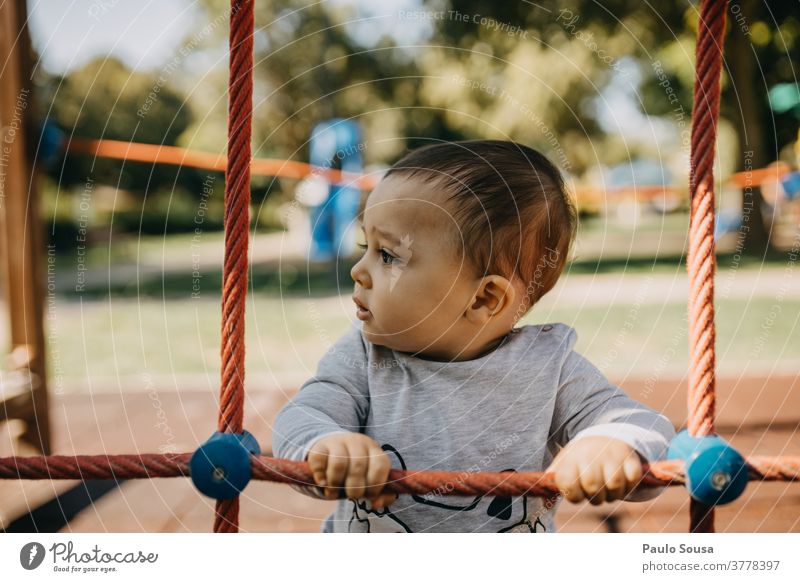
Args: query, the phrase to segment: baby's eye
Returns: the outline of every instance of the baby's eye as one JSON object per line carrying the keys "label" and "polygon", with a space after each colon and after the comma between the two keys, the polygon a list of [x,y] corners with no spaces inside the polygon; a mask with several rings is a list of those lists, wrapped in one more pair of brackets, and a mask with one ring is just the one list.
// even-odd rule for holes
{"label": "baby's eye", "polygon": [[395,259],[397,258],[388,253],[383,249],[380,249],[381,257],[384,264],[392,264]]}
{"label": "baby's eye", "polygon": [[[390,254],[384,249],[378,249],[377,252],[381,255],[381,259],[384,264],[392,264],[397,258]],[[368,249],[368,245],[364,243],[355,243],[359,248],[366,251]]]}

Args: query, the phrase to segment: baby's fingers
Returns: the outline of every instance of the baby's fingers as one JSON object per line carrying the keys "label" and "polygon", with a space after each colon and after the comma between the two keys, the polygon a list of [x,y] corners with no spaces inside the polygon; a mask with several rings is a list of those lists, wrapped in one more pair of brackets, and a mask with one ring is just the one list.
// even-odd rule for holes
{"label": "baby's fingers", "polygon": [[643,473],[642,459],[637,452],[628,456],[623,463],[623,472],[627,481],[626,490],[626,496],[635,490],[642,478]]}
{"label": "baby's fingers", "polygon": [[366,486],[365,496],[370,499],[374,499],[380,494],[387,479],[391,468],[391,463],[388,457],[384,451],[376,446],[369,448],[369,465],[366,477]]}
{"label": "baby's fingers", "polygon": [[599,505],[605,501],[605,492],[604,477],[602,468],[595,465],[589,465],[583,469],[580,474],[580,483],[584,494],[588,501],[593,505]]}
{"label": "baby's fingers", "polygon": [[351,444],[348,448],[348,453],[349,461],[345,483],[345,488],[347,497],[355,499],[359,499],[364,497],[369,459],[367,448],[362,444]]}
{"label": "baby's fingers", "polygon": [[338,498],[338,491],[335,490],[342,487],[347,474],[349,462],[347,449],[345,445],[341,443],[332,443],[329,447],[329,452],[327,460],[326,478],[328,489],[325,494],[330,498]]}
{"label": "baby's fingers", "polygon": [[623,472],[632,489],[640,481],[643,475],[643,468],[641,459],[638,453],[635,453],[628,456],[623,463]]}
{"label": "baby's fingers", "polygon": [[578,469],[575,463],[564,463],[555,467],[555,478],[556,484],[559,490],[564,497],[571,502],[575,503],[579,502],[584,498],[582,489],[581,489]]}
{"label": "baby's fingers", "polygon": [[628,483],[624,473],[624,467],[622,464],[608,463],[604,465],[605,492],[606,490],[605,499],[607,501],[622,499],[627,492],[627,487]]}
{"label": "baby's fingers", "polygon": [[307,455],[307,461],[315,482],[318,485],[323,487],[327,485],[326,474],[328,461],[329,449],[327,445],[322,444],[314,447]]}

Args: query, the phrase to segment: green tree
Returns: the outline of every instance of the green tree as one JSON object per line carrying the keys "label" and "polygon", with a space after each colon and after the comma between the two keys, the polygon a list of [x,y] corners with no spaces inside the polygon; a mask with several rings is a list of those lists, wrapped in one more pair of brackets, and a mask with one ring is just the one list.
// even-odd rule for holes
{"label": "green tree", "polygon": [[[773,115],[768,102],[768,89],[781,82],[793,82],[796,76],[793,64],[800,56],[800,21],[794,4],[776,1],[736,0],[728,6],[720,115],[735,128],[738,144],[736,169],[760,168],[777,159],[782,148],[796,139],[796,121],[788,114],[783,118]],[[682,7],[664,14],[664,5],[655,6],[656,13],[643,3],[635,9],[636,19],[646,23],[652,31],[647,41],[655,48],[651,58],[662,62],[685,110],[691,111],[694,74],[695,41],[698,16],[696,6]],[[749,229],[743,232],[742,252],[754,256],[762,256],[771,250],[771,241],[764,224],[761,207],[762,197],[759,188],[753,188],[752,196],[742,196],[743,212],[750,212]],[[670,106],[654,76],[642,88],[644,108],[652,114],[667,114]]]}
{"label": "green tree", "polygon": [[[621,63],[635,61],[643,81],[633,89],[644,113],[673,123],[672,104],[659,84],[653,65],[660,62],[690,124],[697,3],[633,3],[622,0],[598,2],[561,1],[543,4],[473,0],[433,0],[418,7],[427,14],[390,14],[400,27],[417,27],[431,31],[415,47],[398,45],[393,35],[385,35],[367,47],[350,33],[347,22],[364,16],[363,11],[337,3],[314,3],[292,0],[282,3],[256,3],[256,102],[254,140],[256,154],[305,160],[307,139],[314,124],[331,115],[358,118],[368,135],[367,161],[391,162],[406,147],[428,139],[506,137],[539,146],[566,169],[579,176],[595,165],[614,163],[652,152],[680,159],[681,149],[605,133],[599,121],[597,103],[610,83],[626,72]],[[743,168],[747,150],[754,168],[767,164],[794,137],[795,123],[777,123],[768,108],[767,91],[776,82],[792,81],[800,27],[791,5],[776,1],[736,0],[730,4],[721,116],[738,134],[737,167]],[[744,251],[761,255],[770,243],[763,229],[749,229]],[[224,0],[203,0],[210,19],[221,14],[229,4]],[[216,80],[215,103],[224,105],[224,78]],[[225,46],[227,30],[220,26],[211,46]]]}
{"label": "green tree", "polygon": [[[673,120],[670,102],[654,73],[653,63],[662,63],[686,116],[691,112],[698,10],[697,3],[633,3],[622,0],[536,4],[525,2],[490,3],[483,0],[453,0],[431,3],[431,10],[439,10],[432,47],[420,54],[419,67],[426,74],[421,89],[423,100],[448,109],[448,124],[470,135],[506,135],[539,145],[578,174],[599,158],[607,164],[633,157],[638,144],[622,143],[615,137],[602,134],[590,103],[610,82],[622,56],[635,59],[645,80],[638,93],[643,112]],[[769,107],[767,92],[775,83],[795,81],[793,64],[800,55],[800,22],[794,5],[777,1],[737,0],[729,5],[721,115],[735,130],[739,142],[735,169],[760,168],[777,158],[782,147],[796,139],[796,122],[788,113],[785,120],[776,119]],[[751,228],[744,233],[743,252],[760,256],[769,250],[770,241],[761,214],[761,194],[756,187],[752,196],[742,198],[743,211],[751,212]]]}
{"label": "green tree", "polygon": [[[447,128],[428,118],[412,117],[397,108],[419,105],[415,93],[417,72],[414,63],[398,55],[393,41],[386,36],[374,47],[363,47],[350,34],[346,22],[353,15],[352,8],[328,3],[309,3],[299,0],[280,2],[257,2],[255,6],[256,18],[254,72],[253,152],[255,156],[308,160],[308,139],[315,124],[334,116],[356,119],[369,137],[369,147],[364,153],[367,162],[382,162],[398,155],[406,144],[397,137],[428,127],[431,134],[447,132]],[[227,72],[203,76],[203,92],[193,102],[197,113],[197,122],[187,132],[197,144],[224,143],[224,120],[226,101]],[[191,34],[186,38],[195,53],[216,55],[227,48],[228,26],[218,26],[198,43]],[[206,23],[214,23],[227,14],[229,2],[223,0],[204,0],[202,4]],[[227,57],[218,61],[223,70],[227,64]]]}
{"label": "green tree", "polygon": [[[68,137],[130,141],[154,144],[175,145],[192,120],[192,115],[181,94],[170,88],[168,80],[163,76],[133,72],[118,59],[105,57],[95,59],[65,76],[48,79],[46,84],[47,106],[53,108],[51,113]],[[188,190],[200,192],[202,182],[199,173],[193,169],[167,165],[131,162],[99,158],[82,154],[68,154],[64,161],[52,170],[53,176],[61,186],[86,183],[88,179],[118,187],[139,194],[161,190],[172,190],[176,183]]]}

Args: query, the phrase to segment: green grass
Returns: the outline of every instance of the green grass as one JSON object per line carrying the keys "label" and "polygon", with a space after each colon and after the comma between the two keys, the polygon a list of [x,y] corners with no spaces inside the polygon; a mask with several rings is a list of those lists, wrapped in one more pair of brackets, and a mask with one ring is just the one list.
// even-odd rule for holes
{"label": "green grass", "polygon": [[[117,376],[135,385],[144,375],[204,375],[208,378],[200,387],[217,384],[219,376],[220,297],[222,232],[204,232],[198,244],[189,236],[115,238],[114,244],[93,247],[86,259],[92,282],[76,294],[76,257],[71,254],[56,256],[54,303],[45,308],[52,385],[67,384],[95,390],[114,390]],[[325,265],[311,265],[297,259],[276,264],[257,264],[251,269],[247,311],[247,374],[311,375],[324,351],[344,332],[352,315],[350,261],[341,262],[337,273]],[[577,349],[609,375],[684,374],[688,360],[685,302],[636,306],[618,302],[607,306],[594,306],[578,311],[566,305],[549,310],[537,306],[522,322],[562,321],[575,327],[579,334]],[[776,302],[765,288],[755,299],[719,298],[717,302],[717,367],[721,373],[757,372],[800,369],[800,335],[798,323],[800,300],[788,297],[778,303],[780,314],[770,316]],[[617,274],[685,273],[683,249],[688,218],[684,213],[665,216],[645,215],[635,230],[600,219],[582,222],[575,258],[566,274]],[[778,253],[763,260],[741,257],[736,263],[738,271],[784,270],[787,253]],[[202,254],[200,296],[193,298],[192,252]],[[733,254],[718,253],[718,277],[733,263]]]}
{"label": "green grass", "polygon": [[[662,305],[630,305],[620,304],[584,309],[577,313],[566,309],[555,309],[538,319],[535,313],[529,314],[532,320],[563,321],[575,327],[578,333],[577,349],[605,372],[621,375],[629,373],[638,376],[648,376],[654,373],[684,374],[688,364],[688,330],[685,303],[669,303]],[[715,301],[717,371],[730,374],[754,372],[795,371],[800,365],[800,299],[778,301],[768,296],[752,299],[723,299]]]}
{"label": "green grass", "polygon": [[[118,299],[76,302],[59,301],[47,312],[51,385],[78,385],[92,378],[92,390],[115,390],[115,377],[139,379],[144,374],[208,375],[209,380],[196,387],[218,383],[220,319],[218,299],[207,298],[173,301]],[[558,308],[539,313],[535,308],[521,323],[562,321],[578,329],[579,338],[576,348],[609,375],[683,374],[688,362],[684,304],[659,305],[615,305],[582,309]],[[348,326],[352,311],[349,295],[313,299],[256,295],[248,299],[246,351],[247,374],[313,374],[320,357]],[[800,358],[799,300],[759,298],[752,300],[720,300],[717,305],[717,339],[718,371],[730,373],[797,369]],[[779,305],[779,317],[769,315]]]}
{"label": "green grass", "polygon": [[[194,282],[193,269],[199,267],[202,274],[201,288],[204,294],[218,295],[221,289],[223,232],[203,232],[196,238],[190,234],[164,236],[116,236],[112,243],[90,247],[84,261],[90,275],[80,294],[76,293],[78,258],[75,252],[56,255],[55,284],[58,295],[71,299],[150,298],[181,300],[191,296]],[[611,220],[596,218],[582,221],[567,274],[599,274],[624,272],[630,274],[670,273],[685,272],[685,252],[688,215],[678,213],[666,215],[644,214],[635,228],[623,226]],[[250,272],[250,288],[254,292],[285,296],[329,295],[351,285],[349,271],[355,259],[342,259],[335,274],[327,265],[311,265],[301,257],[284,257],[269,264],[255,263]],[[774,252],[765,257],[736,257],[730,252],[717,252],[718,272],[735,263],[741,271],[783,266],[787,259],[787,252]],[[261,243],[281,245],[282,234],[273,239],[261,239]]]}

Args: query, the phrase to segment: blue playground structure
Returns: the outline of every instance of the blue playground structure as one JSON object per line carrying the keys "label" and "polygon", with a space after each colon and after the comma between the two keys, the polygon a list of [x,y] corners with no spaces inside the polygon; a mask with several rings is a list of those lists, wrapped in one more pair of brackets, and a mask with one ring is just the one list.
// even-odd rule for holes
{"label": "blue playground structure", "polygon": [[[339,254],[346,257],[355,250],[355,221],[359,206],[361,193],[359,187],[345,184],[329,184],[327,197],[318,205],[310,207],[311,241],[309,260],[313,262],[331,261]],[[332,118],[316,125],[312,131],[310,146],[310,164],[325,169],[335,169],[360,175],[363,166],[361,151],[360,128],[356,122],[339,118]]]}

